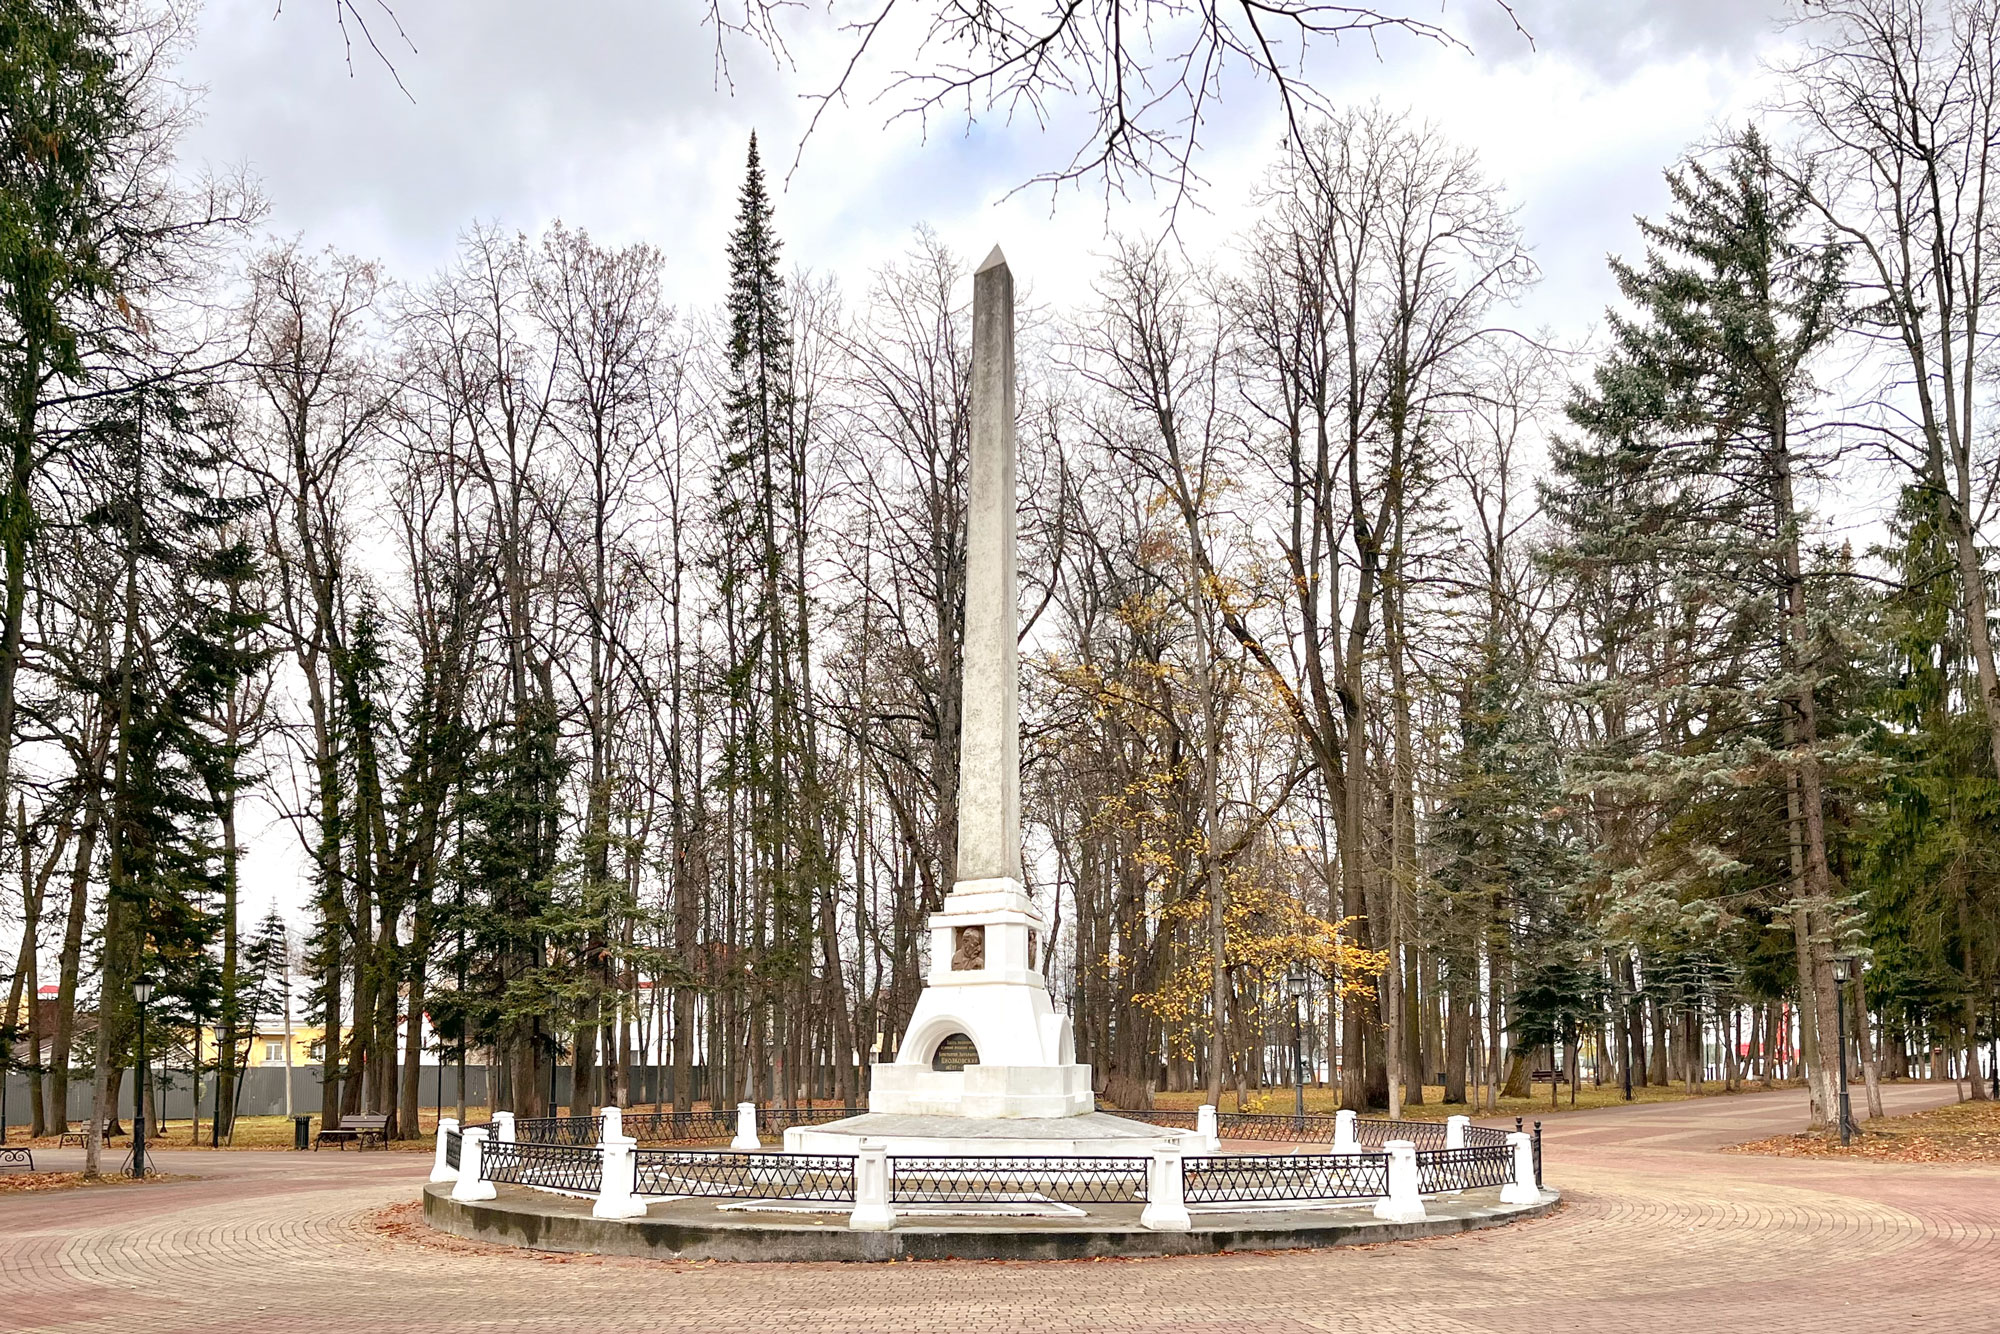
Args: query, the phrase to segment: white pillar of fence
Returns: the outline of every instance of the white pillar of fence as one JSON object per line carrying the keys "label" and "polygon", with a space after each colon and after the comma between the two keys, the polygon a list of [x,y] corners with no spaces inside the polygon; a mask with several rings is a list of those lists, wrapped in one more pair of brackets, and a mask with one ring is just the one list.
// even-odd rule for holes
{"label": "white pillar of fence", "polygon": [[739,1151],[754,1151],[761,1148],[756,1125],[756,1104],[748,1102],[736,1104],[736,1131],[729,1148]]}
{"label": "white pillar of fence", "polygon": [[458,1131],[458,1121],[451,1117],[442,1117],[437,1126],[434,1159],[429,1181],[433,1183],[455,1181],[459,1175],[458,1170],[450,1166],[448,1155],[448,1137]]}
{"label": "white pillar of fence", "polygon": [[1356,1113],[1351,1110],[1341,1110],[1336,1113],[1335,1137],[1332,1146],[1332,1153],[1352,1153],[1360,1150],[1356,1132]]}
{"label": "white pillar of fence", "polygon": [[854,1169],[854,1205],[849,1218],[848,1228],[859,1231],[886,1231],[894,1228],[895,1216],[890,1187],[889,1167],[886,1147],[882,1142],[863,1139],[859,1144]]}
{"label": "white pillar of fence", "polygon": [[1187,1231],[1192,1225],[1184,1200],[1183,1183],[1183,1157],[1178,1145],[1155,1149],[1150,1162],[1147,1186],[1147,1200],[1141,1218],[1142,1227],[1152,1230]]}
{"label": "white pillar of fence", "polygon": [[494,1143],[516,1141],[515,1114],[511,1111],[496,1111],[493,1113],[491,1138]]}
{"label": "white pillar of fence", "polygon": [[1413,1141],[1392,1139],[1383,1145],[1387,1161],[1387,1194],[1378,1201],[1374,1209],[1374,1216],[1379,1220],[1394,1223],[1410,1223],[1423,1221],[1426,1216],[1422,1199],[1418,1191],[1416,1150]]}
{"label": "white pillar of fence", "polygon": [[1196,1134],[1199,1142],[1198,1147],[1199,1151],[1209,1153],[1218,1153],[1220,1148],[1217,1109],[1214,1104],[1204,1104],[1198,1109]]}
{"label": "white pillar of fence", "polygon": [[451,1194],[453,1201],[467,1202],[495,1199],[497,1192],[492,1182],[482,1180],[483,1152],[488,1133],[484,1127],[476,1127],[465,1132],[462,1139],[460,1171]]}
{"label": "white pillar of fence", "polygon": [[1514,1159],[1512,1179],[1502,1187],[1500,1199],[1503,1204],[1531,1204],[1539,1202],[1541,1193],[1535,1181],[1532,1137],[1524,1132],[1510,1132],[1506,1138],[1513,1151]]}
{"label": "white pillar of fence", "polygon": [[1468,1115],[1452,1115],[1447,1118],[1444,1146],[1447,1150],[1454,1149],[1461,1149],[1465,1147],[1466,1131],[1469,1125],[1470,1119]]}
{"label": "white pillar of fence", "polygon": [[636,1140],[621,1135],[615,1136],[607,1134],[600,1143],[601,1165],[600,1189],[591,1211],[593,1217],[605,1219],[645,1217],[646,1203],[633,1193]]}
{"label": "white pillar of fence", "polygon": [[600,1143],[626,1138],[622,1126],[622,1110],[615,1106],[607,1106],[600,1109]]}

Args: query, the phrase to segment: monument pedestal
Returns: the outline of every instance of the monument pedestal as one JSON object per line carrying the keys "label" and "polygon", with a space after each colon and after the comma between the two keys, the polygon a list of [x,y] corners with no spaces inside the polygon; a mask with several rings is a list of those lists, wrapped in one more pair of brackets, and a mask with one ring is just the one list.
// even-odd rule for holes
{"label": "monument pedestal", "polygon": [[1018,879],[1003,877],[959,882],[927,925],[932,938],[930,971],[895,1062],[874,1066],[868,1108],[877,1113],[990,1118],[1044,1118],[1083,1115],[1094,1109],[1089,1066],[1076,1063],[1068,1019],[1054,1011],[1039,964],[1046,925]]}

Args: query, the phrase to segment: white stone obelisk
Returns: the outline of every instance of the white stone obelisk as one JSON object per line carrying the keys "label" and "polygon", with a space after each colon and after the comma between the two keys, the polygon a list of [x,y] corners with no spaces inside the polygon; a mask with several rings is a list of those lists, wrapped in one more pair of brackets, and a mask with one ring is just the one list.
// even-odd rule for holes
{"label": "white stone obelisk", "polygon": [[955,879],[958,887],[994,880],[1022,881],[1019,764],[1017,514],[1014,358],[1014,298],[1012,274],[997,246],[974,276],[965,599],[958,802],[958,836]]}
{"label": "white stone obelisk", "polygon": [[895,1063],[874,1066],[870,1111],[1004,1118],[1074,1116],[1094,1110],[1088,1067],[1076,1063],[1068,1020],[1053,1011],[1039,963],[1047,926],[1023,888],[1020,821],[1013,278],[997,246],[974,275],[967,563],[955,885],[931,922],[930,973]]}

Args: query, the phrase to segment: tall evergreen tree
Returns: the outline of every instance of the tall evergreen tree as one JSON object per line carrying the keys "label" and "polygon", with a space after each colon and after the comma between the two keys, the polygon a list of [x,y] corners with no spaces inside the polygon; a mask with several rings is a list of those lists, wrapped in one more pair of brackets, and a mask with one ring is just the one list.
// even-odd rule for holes
{"label": "tall evergreen tree", "polygon": [[1841,252],[1808,229],[1808,199],[1753,128],[1726,145],[1715,165],[1693,158],[1666,175],[1674,206],[1663,221],[1640,221],[1648,250],[1644,264],[1611,263],[1631,313],[1610,313],[1615,348],[1568,412],[1585,439],[1559,447],[1552,507],[1570,533],[1564,560],[1575,571],[1625,563],[1665,571],[1668,580],[1619,632],[1639,641],[1618,675],[1640,681],[1653,745],[1687,755],[1693,763],[1624,775],[1640,782],[1672,836],[1653,844],[1653,865],[1626,905],[1636,918],[1651,920],[1685,954],[1676,915],[1708,916],[1759,877],[1756,850],[1721,836],[1757,823],[1744,810],[1721,822],[1704,816],[1703,808],[1757,802],[1735,777],[1752,768],[1767,772],[1781,797],[1789,895],[1776,906],[1792,923],[1818,1115],[1833,1105],[1829,1062],[1818,1059],[1816,1035],[1834,1028],[1835,896],[1827,850],[1825,765],[1816,690],[1826,641],[1810,610],[1800,486],[1818,462],[1810,430],[1811,366],[1839,327]]}

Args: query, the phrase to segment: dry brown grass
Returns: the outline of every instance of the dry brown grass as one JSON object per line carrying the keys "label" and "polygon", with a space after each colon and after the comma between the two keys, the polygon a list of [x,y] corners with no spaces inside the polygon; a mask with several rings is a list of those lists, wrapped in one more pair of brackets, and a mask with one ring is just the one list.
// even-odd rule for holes
{"label": "dry brown grass", "polygon": [[[269,1149],[291,1149],[293,1145],[293,1119],[281,1116],[239,1116],[231,1141],[218,1147],[222,1150]],[[190,1122],[184,1118],[161,1124],[149,1131],[148,1144],[156,1148],[178,1150],[209,1149],[210,1125],[205,1118],[200,1124],[200,1141],[194,1141]],[[437,1117],[433,1108],[420,1109],[421,1139],[388,1142],[391,1150],[429,1151],[434,1140]],[[31,1139],[25,1126],[10,1125],[6,1143],[40,1148],[56,1148],[61,1138],[55,1134]],[[124,1134],[107,1146],[122,1150],[130,1146],[130,1119],[121,1123]],[[474,1124],[490,1119],[490,1112],[483,1108],[468,1108],[468,1120]],[[313,1114],[314,1133],[320,1128],[316,1110]]]}

